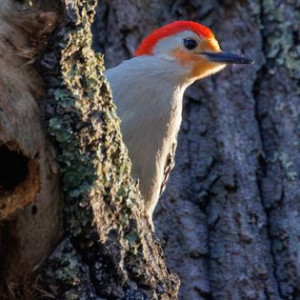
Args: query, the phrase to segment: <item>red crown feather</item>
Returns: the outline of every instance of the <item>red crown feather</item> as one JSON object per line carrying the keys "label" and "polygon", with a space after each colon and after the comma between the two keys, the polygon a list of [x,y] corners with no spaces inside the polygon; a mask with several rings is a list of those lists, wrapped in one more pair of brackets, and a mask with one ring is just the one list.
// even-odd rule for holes
{"label": "red crown feather", "polygon": [[206,39],[214,38],[212,31],[208,28],[198,23],[190,21],[176,21],[166,25],[160,28],[155,30],[144,39],[140,44],[137,49],[135,53],[136,56],[145,55],[152,55],[153,49],[157,43],[157,42],[166,37],[174,35],[180,32],[188,30],[193,32]]}

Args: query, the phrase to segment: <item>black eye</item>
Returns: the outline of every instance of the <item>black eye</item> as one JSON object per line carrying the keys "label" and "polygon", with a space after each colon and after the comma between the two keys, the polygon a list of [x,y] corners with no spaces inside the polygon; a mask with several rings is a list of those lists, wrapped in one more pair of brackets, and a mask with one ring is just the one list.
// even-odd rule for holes
{"label": "black eye", "polygon": [[184,39],[184,46],[189,50],[195,49],[198,45],[197,41],[191,38],[188,38]]}

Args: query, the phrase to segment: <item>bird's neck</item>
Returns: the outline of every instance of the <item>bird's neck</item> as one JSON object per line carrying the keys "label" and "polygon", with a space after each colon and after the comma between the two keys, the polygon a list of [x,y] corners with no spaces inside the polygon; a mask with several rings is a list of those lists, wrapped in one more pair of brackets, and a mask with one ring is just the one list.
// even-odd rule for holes
{"label": "bird's neck", "polygon": [[[176,115],[181,114],[182,98],[185,90],[190,83],[184,79],[182,67],[174,61],[164,60],[150,56],[141,56],[125,61],[118,66],[107,71],[106,74],[113,90],[113,95],[120,114],[124,111],[136,111],[137,108],[140,108],[141,117],[146,118],[146,122],[159,122],[163,124]],[[119,99],[124,99],[125,96],[127,101],[119,101]]]}
{"label": "bird's neck", "polygon": [[126,65],[133,71],[132,74],[134,76],[138,76],[142,81],[147,80],[154,83],[154,86],[168,86],[176,89],[179,88],[184,90],[192,83],[192,79],[188,78],[187,75],[191,70],[191,66],[184,66],[174,59],[169,59],[152,56],[139,56],[124,62],[124,66]]}

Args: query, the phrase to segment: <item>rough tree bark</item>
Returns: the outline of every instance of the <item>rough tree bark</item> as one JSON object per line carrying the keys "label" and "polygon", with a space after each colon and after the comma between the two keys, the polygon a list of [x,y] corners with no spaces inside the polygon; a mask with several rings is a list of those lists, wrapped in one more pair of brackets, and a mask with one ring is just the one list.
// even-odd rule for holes
{"label": "rough tree bark", "polygon": [[47,99],[47,115],[50,133],[57,141],[59,152],[58,159],[61,168],[65,200],[65,237],[58,248],[45,264],[43,270],[44,278],[56,297],[78,299],[141,299],[177,299],[179,281],[176,276],[168,272],[159,244],[155,240],[144,212],[143,203],[135,181],[131,179],[130,171],[131,167],[126,150],[121,140],[119,123],[103,73],[103,61],[101,56],[97,56],[91,49],[92,38],[91,27],[95,11],[96,1],[69,0],[64,3],[66,7],[63,25],[58,30],[51,41],[51,49],[46,53],[42,62],[48,90]]}
{"label": "rough tree bark", "polygon": [[184,102],[183,122],[176,157],[176,164],[165,192],[156,210],[155,219],[156,229],[165,243],[165,252],[169,266],[182,280],[180,299],[300,299],[300,213],[300,193],[299,176],[300,168],[299,85],[300,81],[299,46],[300,1],[243,1],[215,1],[155,0],[150,1],[112,0],[99,2],[97,19],[94,25],[94,48],[105,54],[107,68],[113,66],[132,55],[140,40],[154,28],[177,19],[186,19],[198,21],[212,28],[220,41],[222,48],[227,51],[243,52],[257,61],[253,67],[231,67],[212,77],[198,83],[188,90]]}
{"label": "rough tree bark", "polygon": [[[15,85],[2,85],[4,91],[1,95],[1,135],[1,162],[6,164],[6,170],[14,174],[18,171],[4,160],[10,155],[21,156],[22,165],[27,173],[15,184],[24,185],[23,193],[17,193],[18,189],[6,183],[5,172],[1,168],[1,224],[4,228],[1,232],[1,298],[32,299],[40,292],[42,297],[60,299],[177,299],[179,281],[176,275],[170,273],[166,266],[161,248],[155,239],[146,216],[137,184],[130,176],[131,165],[121,139],[119,123],[103,73],[103,58],[91,51],[91,26],[95,12],[96,0],[69,0],[64,2],[31,1],[34,7],[17,11],[18,5],[9,7],[4,24],[9,25],[20,22],[22,28],[17,27],[14,33],[16,45],[8,36],[4,38],[2,57],[11,45],[21,52],[2,58],[7,65],[5,71],[9,70],[9,63],[16,65],[6,82],[11,83],[14,77],[18,79],[21,86],[17,89]],[[46,199],[35,198],[38,192],[45,192],[42,188],[44,177],[53,173],[36,174],[38,169],[43,170],[49,163],[36,157],[37,153],[44,159],[45,130],[37,103],[39,95],[34,93],[34,78],[41,82],[30,59],[36,58],[37,53],[19,61],[20,53],[27,53],[28,43],[35,50],[35,45],[41,43],[41,35],[27,33],[27,27],[34,32],[37,28],[32,27],[36,19],[41,28],[47,27],[47,22],[41,22],[40,17],[48,14],[41,11],[45,7],[62,13],[59,17],[60,23],[48,45],[48,49],[39,61],[46,88],[42,105],[48,129],[57,150],[57,158],[60,167],[64,197],[64,234],[58,247],[40,267],[37,272],[42,279],[31,285],[24,281],[36,271],[36,266],[54,249],[53,240],[56,244],[61,236],[61,198],[49,188]],[[13,244],[7,237],[7,233],[12,234],[11,226],[7,227],[9,221],[16,227],[20,218],[23,222]],[[12,249],[14,258],[26,256],[29,261],[34,259],[35,263],[22,260],[23,265],[10,259]],[[27,126],[23,127],[26,113],[30,113]],[[17,13],[17,18],[12,21],[13,8]],[[40,204],[53,209],[40,210]],[[27,248],[17,247],[21,242],[25,243]],[[17,207],[12,211],[11,198]],[[11,99],[6,94],[14,93],[15,97]],[[24,16],[28,16],[30,22],[24,22]],[[13,271],[20,276],[8,276]],[[8,188],[14,197],[8,197]],[[46,248],[42,243],[44,238],[47,243]],[[33,223],[42,228],[31,227]],[[52,176],[57,181],[57,173]],[[1,78],[7,77],[4,71]],[[31,194],[30,186],[35,188]]]}

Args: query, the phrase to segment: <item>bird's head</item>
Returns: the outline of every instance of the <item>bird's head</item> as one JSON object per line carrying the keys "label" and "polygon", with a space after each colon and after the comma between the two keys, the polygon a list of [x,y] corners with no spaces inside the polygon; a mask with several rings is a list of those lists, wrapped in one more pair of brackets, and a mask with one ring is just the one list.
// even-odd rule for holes
{"label": "bird's head", "polygon": [[229,64],[252,64],[254,61],[243,56],[224,52],[221,51],[219,44],[211,30],[203,25],[190,21],[176,21],[155,30],[143,40],[137,49],[135,55],[138,56],[146,55],[159,57],[163,59],[173,60],[180,64],[183,68],[185,70],[184,75],[193,80],[199,79],[210,75],[219,71]]}

